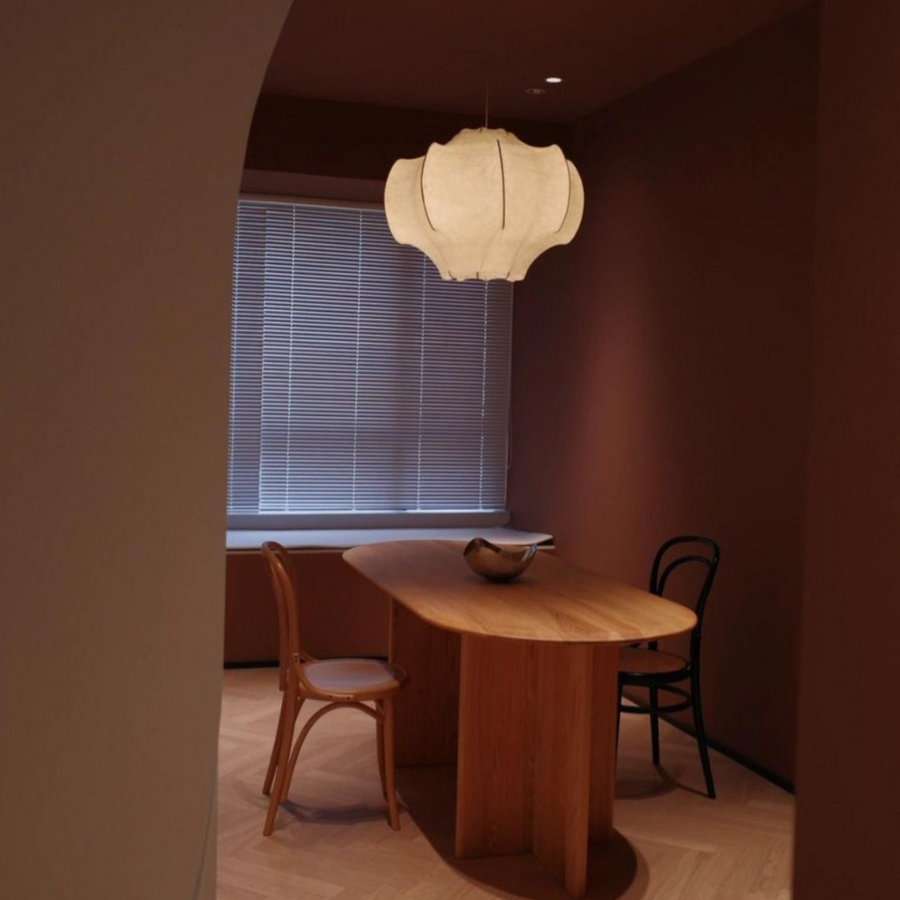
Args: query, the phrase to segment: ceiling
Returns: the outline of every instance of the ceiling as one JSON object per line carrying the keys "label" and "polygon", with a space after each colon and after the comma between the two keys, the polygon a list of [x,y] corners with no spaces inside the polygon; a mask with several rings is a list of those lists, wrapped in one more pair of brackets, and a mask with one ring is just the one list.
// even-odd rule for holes
{"label": "ceiling", "polygon": [[[471,114],[484,112],[487,80],[491,115],[547,122],[570,122],[631,91],[706,54],[806,4],[808,0],[478,0],[325,0],[316,4],[297,0],[288,16],[265,78],[263,93],[395,107]],[[544,85],[544,76],[563,76],[561,85]],[[544,88],[544,94],[527,94],[528,88]]]}

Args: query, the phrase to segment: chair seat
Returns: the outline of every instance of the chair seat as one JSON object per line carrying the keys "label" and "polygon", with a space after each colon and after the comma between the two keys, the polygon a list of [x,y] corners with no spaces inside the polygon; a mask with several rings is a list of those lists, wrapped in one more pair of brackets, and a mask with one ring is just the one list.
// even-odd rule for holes
{"label": "chair seat", "polygon": [[311,661],[303,664],[302,669],[307,679],[314,688],[324,694],[345,696],[352,695],[358,699],[363,699],[391,694],[398,690],[406,675],[402,668],[385,661],[347,658]]}
{"label": "chair seat", "polygon": [[643,647],[625,647],[620,650],[619,669],[620,675],[638,677],[645,677],[657,675],[671,676],[682,672],[686,675],[689,671],[689,664],[686,659],[675,654]]}

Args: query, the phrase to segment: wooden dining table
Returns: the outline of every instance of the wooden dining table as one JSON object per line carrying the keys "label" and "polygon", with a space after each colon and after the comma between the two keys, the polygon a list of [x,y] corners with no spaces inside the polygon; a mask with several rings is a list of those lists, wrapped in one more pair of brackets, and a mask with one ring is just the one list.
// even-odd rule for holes
{"label": "wooden dining table", "polygon": [[397,767],[457,763],[455,854],[461,858],[533,852],[575,898],[585,895],[589,844],[606,842],[612,837],[616,750],[618,647],[690,631],[697,622],[691,609],[570,564],[548,551],[539,551],[529,568],[513,582],[491,583],[473,572],[464,560],[462,542],[404,541],[354,547],[343,554],[348,564],[391,597],[390,659],[408,671],[410,680],[395,702],[395,756]]}

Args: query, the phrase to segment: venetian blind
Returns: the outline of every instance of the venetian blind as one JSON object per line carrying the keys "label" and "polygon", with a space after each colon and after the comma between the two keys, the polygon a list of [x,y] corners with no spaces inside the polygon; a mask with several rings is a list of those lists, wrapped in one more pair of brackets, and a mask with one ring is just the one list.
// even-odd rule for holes
{"label": "venetian blind", "polygon": [[512,287],[506,282],[443,282],[423,253],[393,241],[381,210],[241,199],[238,206],[234,272],[231,422],[228,510],[231,517],[326,513],[363,513],[480,512],[502,510],[505,504]]}

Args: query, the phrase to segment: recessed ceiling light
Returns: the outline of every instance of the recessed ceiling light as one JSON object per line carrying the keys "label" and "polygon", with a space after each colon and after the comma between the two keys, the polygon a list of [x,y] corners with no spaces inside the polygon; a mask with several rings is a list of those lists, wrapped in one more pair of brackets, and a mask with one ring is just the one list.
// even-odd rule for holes
{"label": "recessed ceiling light", "polygon": [[544,79],[545,83],[550,84],[558,84],[562,83],[563,79],[557,76],[549,76]]}
{"label": "recessed ceiling light", "polygon": [[541,95],[546,94],[546,90],[544,88],[536,87],[533,87],[526,89],[526,93],[533,95]]}

